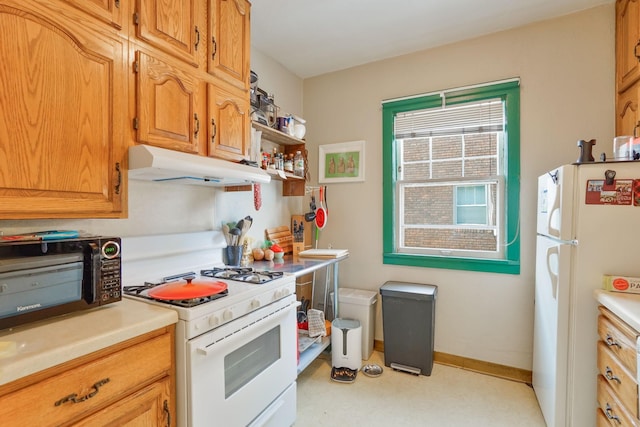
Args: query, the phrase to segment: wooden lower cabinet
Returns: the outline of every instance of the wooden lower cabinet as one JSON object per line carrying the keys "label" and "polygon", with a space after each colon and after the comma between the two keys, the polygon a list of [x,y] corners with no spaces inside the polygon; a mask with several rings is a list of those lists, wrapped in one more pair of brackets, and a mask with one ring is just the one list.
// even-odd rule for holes
{"label": "wooden lower cabinet", "polygon": [[636,341],[639,334],[632,328],[603,306],[599,307],[600,314],[598,318],[598,334],[600,339],[597,344],[597,365],[599,373],[597,383],[597,399],[598,403],[597,426],[629,426],[640,427],[638,404],[637,360]]}
{"label": "wooden lower cabinet", "polygon": [[169,408],[170,384],[170,379],[165,379],[154,383],[138,391],[127,398],[122,400],[75,424],[75,426],[166,426],[172,426],[172,413]]}
{"label": "wooden lower cabinet", "polygon": [[0,387],[0,419],[4,427],[92,425],[111,426],[169,426],[175,418],[175,385],[174,326],[169,326],[18,380]]}
{"label": "wooden lower cabinet", "polygon": [[597,396],[599,405],[597,419],[597,426],[601,427],[605,426],[638,427],[638,420],[631,415],[623,403],[618,398],[614,391],[608,385],[606,380],[603,376],[599,375],[598,380]]}

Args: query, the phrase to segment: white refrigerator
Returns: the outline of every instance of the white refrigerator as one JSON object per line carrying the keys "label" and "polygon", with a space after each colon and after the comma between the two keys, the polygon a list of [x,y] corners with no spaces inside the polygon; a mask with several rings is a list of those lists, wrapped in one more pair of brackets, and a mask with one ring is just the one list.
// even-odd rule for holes
{"label": "white refrigerator", "polygon": [[634,179],[640,179],[640,162],[609,162],[562,166],[539,177],[538,192],[533,369],[533,387],[548,427],[577,427],[594,426],[597,404],[596,383],[597,304],[593,295],[594,290],[602,287],[602,276],[608,274],[640,276],[638,243],[640,239],[640,206],[634,206]]}

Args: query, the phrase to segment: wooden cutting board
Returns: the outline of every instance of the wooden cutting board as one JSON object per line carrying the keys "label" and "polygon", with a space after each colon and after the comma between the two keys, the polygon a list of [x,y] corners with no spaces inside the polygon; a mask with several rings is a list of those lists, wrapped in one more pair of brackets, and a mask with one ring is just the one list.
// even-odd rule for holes
{"label": "wooden cutting board", "polygon": [[270,228],[265,230],[265,234],[267,239],[277,244],[283,248],[285,254],[292,252],[293,248],[293,238],[289,226],[278,226],[280,227]]}

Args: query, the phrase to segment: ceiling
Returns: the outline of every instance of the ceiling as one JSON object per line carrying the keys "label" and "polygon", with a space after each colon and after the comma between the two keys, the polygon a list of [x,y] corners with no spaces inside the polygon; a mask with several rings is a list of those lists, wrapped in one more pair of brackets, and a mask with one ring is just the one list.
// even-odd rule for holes
{"label": "ceiling", "polygon": [[611,3],[615,0],[389,0],[251,0],[252,6],[251,18],[252,46],[281,64],[300,78],[307,78],[375,61],[447,44],[579,11],[603,4]]}

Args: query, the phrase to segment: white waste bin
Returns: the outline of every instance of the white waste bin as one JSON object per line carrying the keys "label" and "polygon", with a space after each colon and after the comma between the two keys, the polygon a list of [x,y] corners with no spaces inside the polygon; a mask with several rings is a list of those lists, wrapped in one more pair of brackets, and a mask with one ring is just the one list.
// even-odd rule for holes
{"label": "white waste bin", "polygon": [[331,332],[331,341],[332,367],[337,368],[348,368],[356,371],[360,369],[362,361],[361,336],[362,329],[359,320],[337,318],[332,321]]}
{"label": "white waste bin", "polygon": [[[363,360],[368,360],[373,352],[374,340],[375,317],[377,300],[377,292],[350,288],[338,288],[338,296],[339,294],[338,304],[339,318],[346,319],[354,319],[360,322],[362,329],[362,356]],[[332,306],[333,304],[334,293],[330,293],[330,300]]]}

